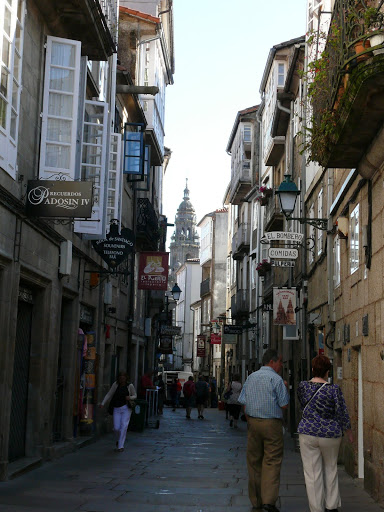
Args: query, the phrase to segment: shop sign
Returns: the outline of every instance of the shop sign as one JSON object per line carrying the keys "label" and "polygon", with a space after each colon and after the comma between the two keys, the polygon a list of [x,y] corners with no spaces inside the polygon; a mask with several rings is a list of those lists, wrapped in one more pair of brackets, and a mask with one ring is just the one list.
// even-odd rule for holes
{"label": "shop sign", "polygon": [[242,326],[238,325],[230,325],[226,324],[225,326],[224,324],[224,334],[242,334]]}
{"label": "shop sign", "polygon": [[125,260],[127,259],[129,254],[133,252],[134,248],[135,236],[133,231],[128,228],[122,228],[120,234],[114,230],[106,235],[106,239],[94,240],[92,242],[93,247],[102,259],[107,263],[109,267],[115,268]]}
{"label": "shop sign", "polygon": [[168,263],[169,253],[165,252],[146,252],[140,254],[139,269],[138,289],[145,290],[167,290],[168,280]]}
{"label": "shop sign", "polygon": [[289,260],[270,260],[271,266],[276,267],[291,268],[295,266],[295,261]]}
{"label": "shop sign", "polygon": [[172,337],[161,337],[158,349],[158,353],[159,352],[163,354],[171,354],[173,353],[172,348]]}
{"label": "shop sign", "polygon": [[197,343],[197,357],[205,357],[206,353],[205,346],[205,340],[201,339],[198,338]]}
{"label": "shop sign", "polygon": [[181,333],[181,327],[179,326],[174,326],[162,325],[161,328],[161,335],[171,336],[174,335],[180,335]]}
{"label": "shop sign", "polygon": [[295,243],[301,243],[304,237],[304,234],[300,233],[284,232],[273,231],[275,232],[265,232],[263,237],[260,239],[261,243],[269,243],[272,241],[287,241]]}
{"label": "shop sign", "polygon": [[26,205],[26,211],[28,216],[35,217],[60,218],[90,218],[92,215],[92,205],[93,183],[86,181],[43,180],[29,180],[27,188]]}
{"label": "shop sign", "polygon": [[274,325],[296,325],[296,295],[297,293],[296,288],[273,288],[273,321]]}
{"label": "shop sign", "polygon": [[197,341],[201,340],[205,342],[206,338],[206,335],[204,334],[200,334],[202,335],[197,335]]}
{"label": "shop sign", "polygon": [[298,256],[298,250],[296,249],[284,248],[270,248],[268,252],[268,254],[269,258],[288,259],[296,259]]}
{"label": "shop sign", "polygon": [[221,344],[221,334],[219,334],[211,333],[210,338],[210,343],[213,344]]}

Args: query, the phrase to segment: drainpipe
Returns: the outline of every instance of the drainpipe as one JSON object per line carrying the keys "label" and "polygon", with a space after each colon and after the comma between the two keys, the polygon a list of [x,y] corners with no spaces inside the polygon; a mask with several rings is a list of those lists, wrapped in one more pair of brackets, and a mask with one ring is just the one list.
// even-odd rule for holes
{"label": "drainpipe", "polygon": [[[257,316],[256,314],[257,332],[258,358],[259,365],[261,365],[263,345],[262,344],[262,313],[261,280],[259,276],[256,281],[256,306]],[[256,115],[256,119],[259,125],[258,169],[258,185],[260,186],[261,181],[262,161],[262,122],[260,116],[264,106],[264,96]],[[257,261],[261,261],[261,229],[262,223],[261,208],[259,205],[258,210],[258,223],[256,247],[257,247]]]}
{"label": "drainpipe", "polygon": [[[328,319],[330,330],[331,331],[335,324],[334,295],[334,268],[333,245],[333,237],[332,233],[333,227],[333,223],[330,211],[333,199],[334,177],[334,169],[327,169],[328,178],[327,179],[327,216],[328,220],[327,231],[327,261],[328,283]],[[332,359],[333,354],[330,354]]]}
{"label": "drainpipe", "polygon": [[[301,380],[307,379],[310,374],[309,351],[307,338],[308,334],[307,323],[307,312],[306,303],[304,302],[307,292],[307,263],[306,250],[302,249],[301,254],[302,283],[301,296],[302,294],[301,324],[301,359],[302,363],[301,374]],[[305,218],[305,204],[306,182],[306,165],[307,159],[306,152],[303,152],[301,166],[301,183],[300,187],[301,191],[300,198],[301,209],[300,216]],[[304,138],[308,135],[306,134],[307,114],[307,108],[306,104],[307,98],[307,82],[304,80],[303,89],[303,96],[304,100],[303,105],[303,117],[302,122]],[[305,44],[305,58],[304,62],[308,64],[308,46]]]}

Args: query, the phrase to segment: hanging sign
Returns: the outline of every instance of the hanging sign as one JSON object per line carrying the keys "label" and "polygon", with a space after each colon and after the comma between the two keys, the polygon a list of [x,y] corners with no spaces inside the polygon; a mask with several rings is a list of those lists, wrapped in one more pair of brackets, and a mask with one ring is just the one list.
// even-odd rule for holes
{"label": "hanging sign", "polygon": [[242,332],[243,330],[241,325],[231,325],[225,324],[224,327],[224,334],[242,334]]}
{"label": "hanging sign", "polygon": [[90,218],[92,215],[92,205],[93,183],[86,181],[45,180],[44,180],[29,180],[27,188],[26,205],[26,212],[28,216],[35,217],[58,218]]}
{"label": "hanging sign", "polygon": [[161,337],[160,340],[159,344],[158,351],[159,352],[163,354],[171,354],[173,353],[172,348],[172,337]]}
{"label": "hanging sign", "polygon": [[270,262],[272,267],[285,267],[283,268],[290,267],[294,267],[295,265],[295,261],[289,260],[271,260]]}
{"label": "hanging sign", "polygon": [[296,325],[296,314],[295,310],[296,306],[296,295],[297,293],[296,288],[273,288],[273,323],[276,325]]}
{"label": "hanging sign", "polygon": [[166,325],[162,325],[161,328],[161,335],[169,336],[176,335],[180,335],[181,333],[181,328],[180,326]]}
{"label": "hanging sign", "polygon": [[128,228],[123,228],[119,235],[117,225],[111,225],[110,233],[107,234],[105,239],[97,240],[93,240],[92,243],[93,247],[103,260],[107,263],[109,267],[116,268],[121,263],[128,258],[128,255],[133,252],[134,248],[135,236],[133,231]]}
{"label": "hanging sign", "polygon": [[168,280],[168,263],[169,253],[164,252],[147,252],[140,254],[139,268],[138,289],[149,290],[167,290]]}
{"label": "hanging sign", "polygon": [[205,340],[201,339],[198,339],[197,342],[197,357],[205,357],[206,353],[205,346]]}
{"label": "hanging sign", "polygon": [[284,248],[271,248],[268,250],[268,254],[269,258],[288,259],[296,259],[298,256],[298,250],[296,249]]}
{"label": "hanging sign", "polygon": [[210,338],[210,343],[213,344],[221,344],[221,334],[219,334],[211,333]]}
{"label": "hanging sign", "polygon": [[260,242],[263,243],[269,243],[272,241],[287,241],[297,243],[301,243],[304,237],[304,234],[300,233],[284,232],[273,231],[275,232],[265,232],[263,237],[261,238]]}

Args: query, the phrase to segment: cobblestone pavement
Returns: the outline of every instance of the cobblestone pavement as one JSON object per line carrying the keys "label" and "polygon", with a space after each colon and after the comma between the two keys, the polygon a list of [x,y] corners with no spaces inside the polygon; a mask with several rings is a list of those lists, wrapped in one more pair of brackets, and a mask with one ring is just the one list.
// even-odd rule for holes
{"label": "cobblestone pavement", "polygon": [[[0,512],[182,512],[251,512],[247,492],[247,475],[245,458],[246,446],[246,423],[240,423],[239,429],[231,429],[223,411],[206,409],[204,420],[198,420],[196,410],[192,412],[193,419],[187,421],[183,408],[174,412],[166,408],[160,422],[160,429],[147,428],[142,433],[128,432],[125,451],[121,453],[113,452],[114,444],[112,435],[105,436],[100,440],[71,454],[44,465],[11,481],[0,483]],[[299,454],[295,452],[292,439],[287,435],[278,506],[282,512],[309,512]],[[341,512],[382,512],[382,508],[371,499],[358,482],[353,480],[340,468],[341,491],[343,504]]]}

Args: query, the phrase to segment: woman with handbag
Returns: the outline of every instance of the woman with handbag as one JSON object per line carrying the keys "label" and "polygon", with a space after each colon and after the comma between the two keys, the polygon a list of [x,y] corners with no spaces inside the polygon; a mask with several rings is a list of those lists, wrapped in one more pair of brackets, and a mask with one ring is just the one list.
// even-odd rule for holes
{"label": "woman with handbag", "polygon": [[101,403],[100,407],[109,402],[108,412],[113,415],[113,422],[116,441],[116,451],[120,452],[124,452],[124,445],[133,405],[134,407],[133,401],[137,398],[136,391],[132,383],[128,385],[128,380],[127,373],[123,371],[120,371],[117,379],[113,384]]}
{"label": "woman with handbag", "polygon": [[313,378],[309,381],[300,382],[297,393],[301,405],[303,409],[302,418],[298,426],[300,449],[309,504],[311,512],[336,512],[341,504],[338,482],[337,466],[338,454],[343,434],[345,433],[352,444],[353,440],[350,420],[342,392],[339,386],[335,384],[328,384],[328,376],[331,365],[329,358],[323,355],[318,355],[312,361],[312,370]]}
{"label": "woman with handbag", "polygon": [[227,407],[229,412],[230,422],[230,427],[238,428],[237,425],[237,421],[238,421],[241,409],[241,405],[238,401],[239,396],[242,388],[242,385],[240,381],[240,374],[235,374],[231,383],[226,392],[224,396],[227,397]]}

